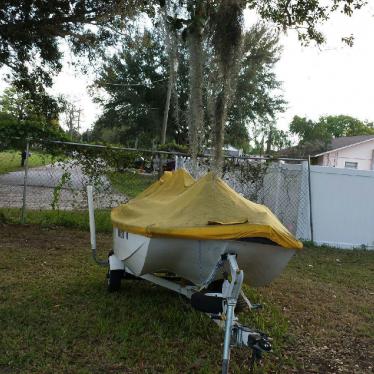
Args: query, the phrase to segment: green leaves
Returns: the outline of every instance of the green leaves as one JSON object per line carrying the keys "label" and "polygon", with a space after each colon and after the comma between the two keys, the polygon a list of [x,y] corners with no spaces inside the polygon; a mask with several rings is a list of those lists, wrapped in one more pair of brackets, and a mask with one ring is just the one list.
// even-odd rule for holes
{"label": "green leaves", "polygon": [[339,0],[321,1],[317,0],[307,1],[285,0],[271,1],[259,1],[255,2],[251,0],[246,2],[251,9],[256,9],[260,16],[265,20],[271,21],[278,25],[284,29],[292,28],[297,30],[299,35],[299,39],[303,44],[307,44],[312,41],[321,44],[325,41],[325,36],[319,30],[319,26],[329,18],[333,12],[339,11],[347,16],[351,16],[355,10],[358,10],[367,4],[367,0]]}
{"label": "green leaves", "polygon": [[290,125],[290,131],[299,136],[301,144],[316,141],[321,141],[326,144],[330,142],[331,138],[336,137],[366,135],[374,134],[374,128],[373,123],[366,122],[346,115],[340,115],[336,116],[328,116],[320,117],[317,122],[309,119],[296,116],[293,119]]}

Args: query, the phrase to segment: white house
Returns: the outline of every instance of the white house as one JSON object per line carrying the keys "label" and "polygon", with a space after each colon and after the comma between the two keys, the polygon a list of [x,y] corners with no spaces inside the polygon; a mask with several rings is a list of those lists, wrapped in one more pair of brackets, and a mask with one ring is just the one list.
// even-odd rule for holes
{"label": "white house", "polygon": [[334,138],[331,142],[326,151],[313,155],[313,158],[317,159],[317,164],[321,166],[326,166],[340,168],[346,168],[362,170],[374,170],[374,135],[361,135],[363,136],[358,136]]}

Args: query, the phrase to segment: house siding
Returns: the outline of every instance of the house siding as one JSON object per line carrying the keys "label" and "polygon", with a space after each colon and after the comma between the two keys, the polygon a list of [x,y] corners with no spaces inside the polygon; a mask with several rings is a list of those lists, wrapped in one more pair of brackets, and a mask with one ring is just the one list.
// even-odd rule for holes
{"label": "house siding", "polygon": [[345,168],[345,162],[357,162],[357,170],[374,170],[374,138],[372,140],[359,144],[335,151],[331,152],[320,157],[318,164],[322,166],[326,166],[340,168]]}

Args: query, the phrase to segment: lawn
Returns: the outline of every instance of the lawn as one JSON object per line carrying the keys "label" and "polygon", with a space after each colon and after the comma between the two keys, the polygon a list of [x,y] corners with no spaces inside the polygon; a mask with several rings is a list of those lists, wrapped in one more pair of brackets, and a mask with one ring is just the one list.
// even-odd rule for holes
{"label": "lawn", "polygon": [[153,183],[157,180],[157,175],[149,174],[142,174],[136,171],[133,172],[129,171],[122,172],[113,172],[109,174],[109,178],[115,190],[119,192],[124,194],[130,198],[134,197],[143,191]]}
{"label": "lawn", "polygon": [[[91,259],[88,248],[89,232],[49,225],[45,222],[44,227],[37,225],[0,224],[0,327],[2,334],[0,341],[0,373],[219,373],[223,332],[204,315],[195,311],[178,295],[143,281],[127,280],[118,294],[107,294],[105,283],[105,268],[97,267]],[[346,251],[322,248],[307,248],[296,255],[282,276],[270,286],[255,290],[246,289],[246,293],[256,302],[264,302],[264,310],[255,313],[247,312],[240,317],[242,321],[267,331],[274,337],[274,353],[266,356],[265,366],[258,368],[257,372],[352,373],[371,373],[373,337],[374,252],[362,251]],[[233,349],[231,373],[244,373],[248,362],[248,354],[245,350]],[[98,237],[98,246],[103,257],[111,247],[110,234],[101,233]]]}
{"label": "lawn", "polygon": [[[6,152],[0,152],[0,174],[7,173],[13,171],[22,170],[21,163],[21,151],[8,151]],[[52,156],[48,155],[38,152],[31,152],[31,156],[29,157],[28,164],[29,167],[35,167],[45,165],[52,161]]]}
{"label": "lawn", "polygon": [[[58,226],[62,226],[70,228],[74,228],[88,231],[89,229],[88,211],[78,210],[73,211],[55,210],[26,210],[27,224],[32,224],[39,225],[44,228],[49,228]],[[102,209],[95,209],[95,217],[96,231],[110,233],[112,230],[112,224],[110,218],[110,210]],[[20,223],[20,216],[21,210],[17,208],[0,208],[0,223],[8,223],[15,224]]]}

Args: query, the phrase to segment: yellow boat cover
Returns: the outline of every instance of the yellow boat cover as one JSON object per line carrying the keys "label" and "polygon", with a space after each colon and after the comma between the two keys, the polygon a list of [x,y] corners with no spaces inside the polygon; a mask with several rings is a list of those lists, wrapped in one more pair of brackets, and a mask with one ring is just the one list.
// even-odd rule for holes
{"label": "yellow boat cover", "polygon": [[127,203],[113,209],[111,213],[111,219],[114,226],[124,231],[149,237],[182,238],[204,240],[224,240],[256,237],[269,239],[282,247],[295,249],[302,248],[302,243],[296,239],[281,223],[273,213],[265,206],[251,202],[240,195],[214,174],[210,173],[196,181],[183,168],[173,172],[165,172],[161,178],[138,196]]}

